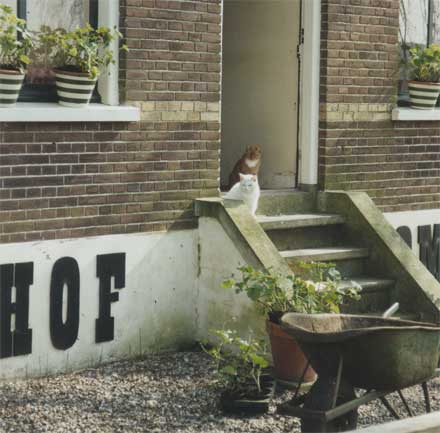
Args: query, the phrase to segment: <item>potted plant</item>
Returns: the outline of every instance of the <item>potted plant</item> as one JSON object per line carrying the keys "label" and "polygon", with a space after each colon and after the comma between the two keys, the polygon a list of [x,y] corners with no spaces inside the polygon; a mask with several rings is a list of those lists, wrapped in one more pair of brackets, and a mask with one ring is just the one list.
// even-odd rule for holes
{"label": "potted plant", "polygon": [[[281,328],[280,321],[282,315],[288,312],[313,313],[338,313],[340,306],[346,298],[360,299],[360,288],[354,281],[351,287],[340,286],[341,277],[338,271],[331,264],[316,263],[302,265],[310,275],[310,279],[305,279],[295,274],[285,275],[273,272],[256,270],[250,266],[240,267],[241,280],[229,279],[223,282],[223,287],[235,289],[236,293],[245,293],[256,304],[258,311],[267,318],[267,328],[271,345],[275,376],[278,380],[290,382],[297,382],[307,367],[307,360],[296,341]],[[315,380],[316,375],[310,367],[306,372],[304,378],[305,383]]]}
{"label": "potted plant", "polygon": [[33,40],[30,34],[26,29],[26,21],[18,18],[13,12],[12,8],[5,5],[0,5],[0,107],[10,107],[15,105],[18,99],[25,75],[26,69],[30,62],[29,53],[33,46]]}
{"label": "potted plant", "polygon": [[[71,107],[83,107],[89,104],[99,76],[102,71],[115,61],[113,52],[110,47],[111,42],[123,36],[116,29],[112,30],[107,27],[92,28],[89,24],[84,27],[67,33],[64,29],[48,30],[41,35],[41,44],[45,46],[53,63],[56,67],[54,71],[58,96],[60,105]],[[120,49],[127,50],[125,45]]]}
{"label": "potted plant", "polygon": [[251,338],[245,339],[240,338],[235,331],[227,330],[216,330],[210,332],[215,340],[214,345],[202,344],[202,348],[216,363],[217,386],[221,389],[220,403],[224,412],[254,414],[268,412],[269,402],[274,390],[274,382],[272,377],[265,372],[268,366],[267,355],[264,344]]}
{"label": "potted plant", "polygon": [[408,82],[408,88],[410,99],[411,107],[418,109],[433,109],[440,93],[440,46],[433,44],[425,48],[418,46],[409,49],[409,58],[407,62],[409,75],[411,79]]}

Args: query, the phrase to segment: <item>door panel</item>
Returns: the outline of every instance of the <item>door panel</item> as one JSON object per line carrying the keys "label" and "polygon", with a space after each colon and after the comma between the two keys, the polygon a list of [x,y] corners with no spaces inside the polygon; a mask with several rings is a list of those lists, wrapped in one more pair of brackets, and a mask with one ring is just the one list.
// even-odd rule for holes
{"label": "door panel", "polygon": [[260,175],[260,183],[263,188],[283,188],[295,186],[296,159],[297,157],[298,63],[296,55],[300,21],[300,13],[299,0],[276,0],[272,1],[250,0],[225,0],[224,5],[222,115],[222,184],[226,184],[229,174],[235,163],[241,156],[247,144],[258,143],[263,147],[263,157]]}

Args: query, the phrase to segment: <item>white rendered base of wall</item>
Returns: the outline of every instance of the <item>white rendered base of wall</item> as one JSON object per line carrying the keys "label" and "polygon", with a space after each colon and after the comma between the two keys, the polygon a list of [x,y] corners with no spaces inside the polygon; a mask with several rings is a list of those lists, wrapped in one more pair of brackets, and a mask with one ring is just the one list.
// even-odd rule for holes
{"label": "white rendered base of wall", "polygon": [[[197,231],[180,231],[167,233],[105,236],[101,237],[14,244],[7,244],[0,247],[0,264],[34,262],[33,282],[29,292],[29,326],[32,330],[32,350],[30,354],[0,359],[0,378],[13,378],[43,375],[74,370],[128,357],[133,357],[147,352],[178,348],[193,342],[197,327],[196,303],[197,289]],[[58,350],[53,345],[50,334],[50,290],[52,267],[58,259],[66,256],[74,258],[78,263],[80,274],[80,314],[78,338],[68,350]],[[119,300],[111,303],[111,314],[114,318],[114,340],[96,344],[95,323],[99,313],[99,280],[97,276],[97,254],[126,253],[126,268],[125,287],[111,292],[118,292]],[[66,299],[66,288],[64,288],[64,302]]]}
{"label": "white rendered base of wall", "polygon": [[412,240],[411,245],[413,251],[419,258],[419,253],[420,249],[418,232],[420,227],[425,226],[431,226],[431,232],[434,233],[434,224],[440,224],[440,209],[431,209],[429,210],[422,210],[398,212],[385,213],[384,216],[395,229],[398,229],[402,227],[406,227],[410,230]]}
{"label": "white rendered base of wall", "polygon": [[245,294],[236,294],[234,290],[221,287],[224,280],[234,275],[238,279],[241,273],[236,270],[240,267],[247,264],[234,244],[217,220],[213,218],[201,217],[199,221],[199,251],[200,263],[198,285],[198,339],[206,339],[209,335],[209,331],[213,329],[234,329],[239,331],[240,335],[245,336],[251,333],[261,336],[265,335],[264,328],[264,320],[257,314],[253,303],[251,303]]}

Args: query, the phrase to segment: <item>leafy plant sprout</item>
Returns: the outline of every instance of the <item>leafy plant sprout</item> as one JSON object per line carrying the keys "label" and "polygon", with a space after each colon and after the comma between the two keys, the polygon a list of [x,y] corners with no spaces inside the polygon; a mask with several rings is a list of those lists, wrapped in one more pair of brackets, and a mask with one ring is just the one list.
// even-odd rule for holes
{"label": "leafy plant sprout", "polygon": [[215,338],[215,345],[210,345],[206,342],[201,344],[202,349],[215,361],[218,379],[222,385],[229,391],[238,395],[244,395],[249,388],[250,384],[254,383],[258,391],[261,392],[261,383],[260,381],[263,370],[268,367],[266,347],[263,341],[257,341],[252,338],[244,339],[238,336],[236,331],[228,330],[213,330],[209,332]]}
{"label": "leafy plant sprout", "polygon": [[13,12],[11,7],[4,5],[0,5],[0,68],[8,70],[16,70],[23,74],[31,62],[29,55],[34,46],[33,37],[26,29],[26,21],[18,18]]}

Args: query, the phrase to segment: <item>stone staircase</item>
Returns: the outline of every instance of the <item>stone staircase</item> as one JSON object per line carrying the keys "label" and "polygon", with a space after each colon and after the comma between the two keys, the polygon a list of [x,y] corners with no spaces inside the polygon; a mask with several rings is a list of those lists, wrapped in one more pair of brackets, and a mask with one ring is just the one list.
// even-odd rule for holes
{"label": "stone staircase", "polygon": [[[365,262],[369,257],[369,250],[361,245],[357,245],[349,237],[345,228],[345,216],[334,214],[309,213],[304,214],[299,213],[295,214],[273,215],[258,215],[257,220],[294,272],[302,273],[301,262],[321,262],[334,263],[343,277],[342,285],[348,286],[352,280],[357,282],[362,288],[362,301],[343,306],[346,312],[361,314],[379,314],[387,309],[395,299],[393,299],[394,280],[376,275],[370,275],[365,268]],[[413,314],[412,318],[416,318]]]}
{"label": "stone staircase", "polygon": [[362,288],[361,300],[349,302],[341,310],[347,313],[380,315],[395,302],[399,302],[400,308],[395,316],[404,319],[426,321],[440,324],[440,285],[406,245],[365,193],[351,192],[323,192],[317,193],[275,191],[261,195],[256,219],[252,217],[245,206],[239,202],[217,199],[199,199],[196,203],[196,215],[202,218],[215,218],[238,249],[246,262],[255,267],[278,270],[284,272],[304,273],[301,262],[332,262],[343,277],[342,285],[349,285],[355,280]]}

